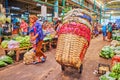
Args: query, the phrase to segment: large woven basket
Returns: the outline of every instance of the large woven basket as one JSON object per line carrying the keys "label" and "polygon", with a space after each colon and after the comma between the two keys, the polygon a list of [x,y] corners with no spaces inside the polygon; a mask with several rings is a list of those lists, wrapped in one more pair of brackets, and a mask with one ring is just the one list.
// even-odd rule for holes
{"label": "large woven basket", "polygon": [[83,59],[88,46],[88,41],[84,38],[77,35],[68,33],[69,34],[62,34],[59,36],[57,46],[56,53],[55,57],[57,62],[62,65],[68,66],[69,67],[73,67],[78,69],[80,66]]}

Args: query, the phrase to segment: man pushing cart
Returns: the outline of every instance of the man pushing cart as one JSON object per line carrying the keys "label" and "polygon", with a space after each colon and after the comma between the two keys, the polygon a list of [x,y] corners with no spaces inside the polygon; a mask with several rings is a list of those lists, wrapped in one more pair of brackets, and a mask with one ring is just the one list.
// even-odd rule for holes
{"label": "man pushing cart", "polygon": [[85,10],[79,9],[73,9],[73,10],[68,12],[64,18],[63,20],[63,24],[58,34],[59,34],[57,46],[56,53],[55,57],[57,62],[61,65],[63,71],[65,68],[66,67],[72,67],[79,70],[80,74],[82,71],[82,62],[85,55],[87,49],[90,43],[91,37],[91,33],[92,27],[91,23],[92,19],[90,13]]}

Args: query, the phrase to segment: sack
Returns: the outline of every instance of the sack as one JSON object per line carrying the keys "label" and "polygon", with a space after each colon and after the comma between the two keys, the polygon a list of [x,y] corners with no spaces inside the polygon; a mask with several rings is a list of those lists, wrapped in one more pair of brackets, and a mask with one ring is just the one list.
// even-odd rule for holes
{"label": "sack", "polygon": [[25,64],[30,64],[34,62],[35,60],[35,54],[33,50],[29,50],[31,51],[25,53],[24,55],[23,62]]}

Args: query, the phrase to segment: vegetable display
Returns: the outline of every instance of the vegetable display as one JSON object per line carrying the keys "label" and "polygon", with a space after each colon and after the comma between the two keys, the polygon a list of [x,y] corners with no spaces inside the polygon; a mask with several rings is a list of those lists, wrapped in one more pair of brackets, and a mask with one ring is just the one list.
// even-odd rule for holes
{"label": "vegetable display", "polygon": [[120,46],[115,47],[115,50],[114,51],[116,55],[120,55]]}
{"label": "vegetable display", "polygon": [[30,37],[28,36],[23,37],[21,36],[16,36],[18,37],[13,38],[20,43],[20,46],[18,47],[22,48],[25,47],[29,47],[31,45],[30,42]]}
{"label": "vegetable display", "polygon": [[107,58],[111,58],[115,55],[114,52],[110,47],[111,46],[104,46],[101,51],[100,54],[101,57],[109,59]]}
{"label": "vegetable display", "polygon": [[15,55],[15,51],[10,51],[6,54],[11,57],[14,55]]}
{"label": "vegetable display", "polygon": [[116,80],[116,79],[108,75],[110,75],[110,72],[107,72],[107,73],[99,77],[99,80]]}
{"label": "vegetable display", "polygon": [[111,46],[110,47],[114,52],[116,55],[120,55],[120,46],[115,46],[117,47]]}
{"label": "vegetable display", "polygon": [[108,75],[110,76],[117,79],[118,80],[120,79],[120,63],[116,63],[112,68],[112,72]]}
{"label": "vegetable display", "polygon": [[4,14],[0,14],[0,22],[5,23],[6,21],[6,16]]}
{"label": "vegetable display", "polygon": [[13,63],[13,59],[11,57],[7,56],[2,56],[1,58],[0,56],[0,61],[2,61],[8,64],[12,64]]}
{"label": "vegetable display", "polygon": [[112,71],[116,73],[120,74],[120,63],[116,63],[112,68]]}
{"label": "vegetable display", "polygon": [[3,40],[1,44],[2,48],[7,48],[8,46],[8,42],[10,41],[5,40],[4,41]]}
{"label": "vegetable display", "polygon": [[8,65],[3,61],[0,60],[0,67],[4,67]]}
{"label": "vegetable display", "polygon": [[[27,47],[31,46],[30,39],[30,37],[28,36],[23,36],[25,37],[19,36],[17,36],[13,38],[13,40],[19,42],[21,44],[19,46],[20,48]],[[8,45],[9,41],[8,40],[4,40],[4,42],[3,40],[1,44],[2,48],[8,48]]]}
{"label": "vegetable display", "polygon": [[119,30],[114,30],[116,31],[113,31],[112,35],[112,39],[115,40],[120,41],[120,34]]}

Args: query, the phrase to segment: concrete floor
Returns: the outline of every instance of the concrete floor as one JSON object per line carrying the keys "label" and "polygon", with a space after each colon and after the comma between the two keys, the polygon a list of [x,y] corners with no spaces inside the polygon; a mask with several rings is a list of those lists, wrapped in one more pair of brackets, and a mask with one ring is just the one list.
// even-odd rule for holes
{"label": "concrete floor", "polygon": [[42,63],[34,65],[24,65],[22,62],[22,61],[17,64],[11,66],[4,69],[0,71],[0,80],[98,80],[98,75],[97,77],[94,73],[93,75],[94,70],[96,70],[99,63],[110,64],[111,60],[104,59],[99,57],[99,53],[102,47],[109,44],[110,43],[106,41],[102,41],[102,36],[98,36],[97,38],[91,40],[91,42],[86,54],[86,55],[83,62],[83,71],[81,75],[77,72],[78,71],[70,68],[67,68],[66,71],[62,72],[61,70],[61,66],[56,62],[54,57],[55,51],[55,49],[54,49],[50,51],[45,53],[48,57],[46,62],[44,63]]}

